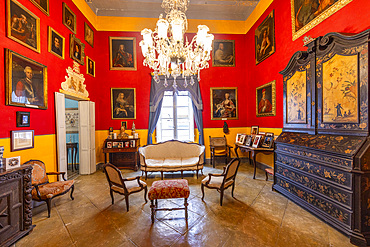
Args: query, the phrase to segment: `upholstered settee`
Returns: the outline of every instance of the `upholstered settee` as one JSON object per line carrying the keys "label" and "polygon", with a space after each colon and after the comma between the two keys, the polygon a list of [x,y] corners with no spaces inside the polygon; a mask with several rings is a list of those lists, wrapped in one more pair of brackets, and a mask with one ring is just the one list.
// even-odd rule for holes
{"label": "upholstered settee", "polygon": [[163,180],[163,172],[176,172],[180,171],[183,178],[183,171],[196,171],[198,179],[198,172],[203,169],[204,160],[204,156],[205,146],[194,143],[189,143],[172,140],[168,141],[156,144],[152,144],[139,148],[140,159],[141,167],[142,172],[145,172],[145,179],[147,179],[147,172],[161,172],[161,177]]}

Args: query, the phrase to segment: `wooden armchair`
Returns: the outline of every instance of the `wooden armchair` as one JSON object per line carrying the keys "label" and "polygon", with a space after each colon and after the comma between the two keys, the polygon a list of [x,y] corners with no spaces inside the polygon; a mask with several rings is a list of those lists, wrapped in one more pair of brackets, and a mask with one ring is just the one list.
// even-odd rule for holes
{"label": "wooden armchair", "polygon": [[[71,190],[70,198],[74,200],[73,194],[74,188],[74,180],[65,180],[65,172],[52,172],[46,173],[45,165],[42,161],[38,160],[31,160],[24,163],[29,164],[33,166],[32,173],[32,187],[33,185],[32,194],[32,199],[36,201],[45,201],[47,204],[48,214],[48,218],[50,217],[51,207],[51,200],[56,197],[65,194],[70,190]],[[50,183],[48,179],[48,175],[62,175],[64,181],[59,181]]]}
{"label": "wooden armchair", "polygon": [[239,158],[235,158],[230,161],[230,162],[225,168],[224,166],[224,170],[222,174],[208,174],[208,177],[206,177],[202,180],[201,184],[202,196],[202,201],[204,198],[204,187],[206,187],[210,189],[216,189],[221,194],[220,197],[220,205],[222,206],[223,197],[224,193],[224,190],[232,186],[232,197],[234,197],[233,192],[234,192],[235,184],[235,180],[239,165],[240,165],[240,160]]}
{"label": "wooden armchair", "polygon": [[103,168],[107,178],[109,185],[110,189],[110,193],[112,200],[112,204],[114,204],[114,199],[113,192],[118,193],[125,196],[127,211],[129,211],[129,202],[128,198],[130,194],[136,193],[141,191],[144,190],[144,198],[146,203],[147,201],[146,197],[147,193],[147,184],[144,182],[140,180],[140,176],[129,178],[123,178],[121,172],[118,168],[113,165],[109,163],[106,163]]}
{"label": "wooden armchair", "polygon": [[224,134],[224,137],[213,137],[209,136],[210,145],[211,161],[213,168],[215,167],[215,157],[225,157],[225,164],[227,164],[229,157],[230,159],[231,149],[232,148],[231,146],[227,144],[226,136]]}

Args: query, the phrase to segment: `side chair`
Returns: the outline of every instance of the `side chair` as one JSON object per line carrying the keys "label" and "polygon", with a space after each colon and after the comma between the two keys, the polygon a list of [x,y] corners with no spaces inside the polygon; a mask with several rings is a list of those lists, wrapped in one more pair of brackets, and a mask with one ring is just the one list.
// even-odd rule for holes
{"label": "side chair", "polygon": [[230,161],[228,165],[224,167],[224,170],[222,174],[210,174],[202,180],[201,185],[202,196],[202,200],[204,200],[204,187],[206,187],[210,189],[216,189],[219,193],[220,191],[220,205],[222,206],[224,191],[225,190],[231,186],[232,186],[232,190],[231,193],[233,198],[234,196],[235,181],[236,175],[240,164],[240,160],[239,158],[235,158]]}
{"label": "side chair", "polygon": [[211,163],[214,169],[215,167],[215,157],[225,157],[225,165],[228,161],[229,158],[230,160],[231,150],[231,146],[227,144],[226,136],[225,135],[222,137],[213,137],[209,136],[210,145]]}
{"label": "side chair", "polygon": [[114,204],[114,199],[113,192],[120,194],[125,196],[126,205],[128,213],[129,209],[129,202],[128,198],[130,194],[136,193],[144,190],[144,198],[147,203],[147,197],[146,199],[147,191],[147,185],[144,181],[140,180],[140,176],[128,178],[123,178],[121,171],[115,166],[112,164],[106,163],[103,168],[110,187],[110,193],[112,200],[112,204]]}
{"label": "side chair", "polygon": [[[45,201],[47,205],[48,213],[48,218],[50,218],[51,206],[52,208],[51,200],[56,197],[66,194],[70,189],[71,191],[70,196],[73,201],[74,199],[73,195],[74,187],[74,180],[65,180],[65,172],[46,172],[45,165],[42,161],[38,160],[30,160],[24,164],[29,164],[33,166],[32,173],[32,187],[33,185],[32,194],[32,199],[36,201]],[[63,181],[49,182],[48,175],[62,175]]]}

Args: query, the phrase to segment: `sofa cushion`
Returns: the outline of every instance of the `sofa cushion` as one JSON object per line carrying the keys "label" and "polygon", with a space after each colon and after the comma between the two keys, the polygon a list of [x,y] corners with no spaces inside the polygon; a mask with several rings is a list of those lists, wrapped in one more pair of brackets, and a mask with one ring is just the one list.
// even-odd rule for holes
{"label": "sofa cushion", "polygon": [[172,168],[181,167],[181,158],[165,158],[164,162],[163,163],[162,168]]}
{"label": "sofa cushion", "polygon": [[146,159],[145,162],[148,167],[150,166],[151,167],[158,167],[158,168],[162,167],[163,163],[164,163],[164,159],[162,158],[160,159]]}
{"label": "sofa cushion", "polygon": [[191,157],[189,158],[182,158],[181,161],[181,166],[184,167],[196,166],[197,165],[199,161],[199,157]]}
{"label": "sofa cushion", "polygon": [[204,151],[205,147],[194,143],[186,143],[178,141],[168,141],[166,142],[147,146],[139,148],[139,153],[147,159],[157,159],[166,157],[167,158],[174,158],[193,157],[200,156]]}

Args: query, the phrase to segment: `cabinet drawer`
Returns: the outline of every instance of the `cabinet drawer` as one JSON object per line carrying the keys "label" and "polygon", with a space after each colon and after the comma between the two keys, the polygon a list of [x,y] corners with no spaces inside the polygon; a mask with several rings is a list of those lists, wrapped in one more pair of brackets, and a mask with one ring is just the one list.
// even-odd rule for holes
{"label": "cabinet drawer", "polygon": [[336,202],[349,209],[353,208],[352,207],[352,194],[350,191],[339,188],[319,179],[313,177],[302,172],[299,172],[292,168],[281,164],[276,164],[276,174],[279,176],[283,176],[288,179],[295,182],[300,184],[326,197],[336,201]]}
{"label": "cabinet drawer", "polygon": [[346,187],[351,190],[352,186],[352,177],[350,173],[339,170],[314,163],[315,162],[310,162],[294,157],[278,153],[276,155],[276,162],[279,162],[288,166],[290,166],[310,174],[317,176],[321,178],[338,184]]}

